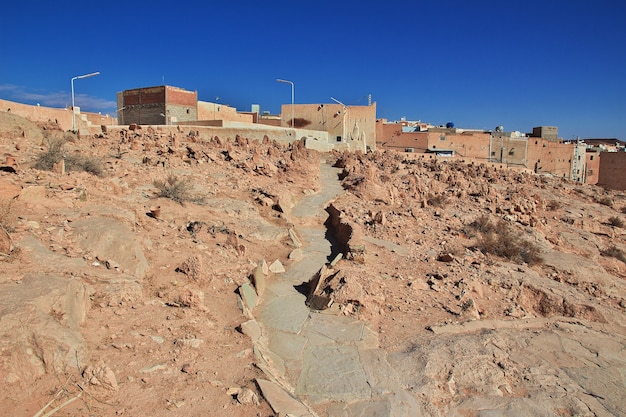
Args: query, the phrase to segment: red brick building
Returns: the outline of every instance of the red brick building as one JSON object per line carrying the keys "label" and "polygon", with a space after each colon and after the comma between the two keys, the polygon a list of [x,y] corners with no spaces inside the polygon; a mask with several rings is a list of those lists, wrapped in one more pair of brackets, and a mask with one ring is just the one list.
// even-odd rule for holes
{"label": "red brick building", "polygon": [[177,122],[194,121],[198,119],[198,108],[197,91],[191,92],[181,88],[163,85],[159,86],[126,90],[117,94],[118,109],[118,124],[123,125],[135,124],[146,125],[163,125],[173,124]]}

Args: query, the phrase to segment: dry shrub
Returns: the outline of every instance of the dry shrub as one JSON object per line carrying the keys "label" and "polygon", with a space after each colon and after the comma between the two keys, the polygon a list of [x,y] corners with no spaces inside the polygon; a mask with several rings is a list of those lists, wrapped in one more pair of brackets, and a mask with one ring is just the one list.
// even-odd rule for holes
{"label": "dry shrub", "polygon": [[48,141],[47,150],[38,156],[33,167],[37,169],[49,171],[53,169],[54,165],[56,164],[64,158],[64,149],[65,139],[52,139]]}
{"label": "dry shrub", "polygon": [[609,207],[613,207],[614,203],[614,201],[611,197],[607,196],[600,196],[595,199],[595,201],[598,203]]}
{"label": "dry shrub", "polygon": [[555,211],[561,208],[561,205],[559,201],[555,200],[550,200],[552,201],[548,202],[547,206],[546,206],[549,211]]}
{"label": "dry shrub", "polygon": [[613,245],[600,251],[601,255],[608,257],[612,257],[617,259],[625,263],[626,263],[626,253],[622,250]]}
{"label": "dry shrub", "polygon": [[478,232],[483,233],[488,233],[492,231],[493,229],[493,225],[490,220],[489,216],[483,214],[475,220],[470,224],[470,227]]}
{"label": "dry shrub", "polygon": [[612,226],[621,228],[624,226],[624,222],[623,221],[620,217],[616,216],[613,216],[608,219],[608,223]]}
{"label": "dry shrub", "polygon": [[0,198],[0,227],[1,227],[8,232],[13,232],[17,223],[17,212],[16,208],[15,199]]}
{"label": "dry shrub", "polygon": [[103,172],[100,160],[92,157],[85,157],[78,154],[66,155],[65,144],[67,139],[56,139],[48,140],[47,150],[38,156],[34,164],[34,168],[49,171],[59,162],[64,159],[65,161],[65,169],[68,171],[81,171],[98,176],[102,176]]}
{"label": "dry shrub", "polygon": [[190,178],[184,178],[180,179],[174,175],[169,175],[165,181],[154,181],[153,185],[158,189],[156,197],[161,197],[170,199],[182,205],[186,202],[190,202],[199,203],[203,201],[203,197],[196,195],[193,191],[193,184]]}
{"label": "dry shrub", "polygon": [[447,197],[444,196],[439,194],[437,195],[430,194],[428,197],[428,204],[431,206],[441,208],[445,207],[448,201]]}
{"label": "dry shrub", "polygon": [[624,214],[626,214],[626,206],[624,206],[621,208],[621,212]]}
{"label": "dry shrub", "polygon": [[71,171],[82,171],[97,176],[102,176],[103,172],[101,162],[99,159],[92,157],[84,157],[80,155],[71,155],[65,159],[65,164],[66,170]]}
{"label": "dry shrub", "polygon": [[487,253],[499,256],[520,264],[525,262],[530,265],[541,263],[543,260],[540,254],[540,250],[538,246],[530,241],[520,236],[520,233],[504,221],[500,220],[495,224],[491,222],[487,216],[483,215],[470,224],[471,228],[480,233],[478,247],[483,253]]}

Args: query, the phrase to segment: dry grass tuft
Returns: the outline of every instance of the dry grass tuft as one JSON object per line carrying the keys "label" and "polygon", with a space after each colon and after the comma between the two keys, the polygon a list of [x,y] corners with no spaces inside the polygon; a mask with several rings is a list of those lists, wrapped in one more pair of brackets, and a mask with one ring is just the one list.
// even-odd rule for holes
{"label": "dry grass tuft", "polygon": [[609,207],[613,207],[614,205],[614,201],[611,197],[607,196],[600,196],[595,199],[595,201],[598,203]]}
{"label": "dry grass tuft", "polygon": [[65,160],[65,169],[68,171],[82,171],[97,176],[102,176],[103,172],[100,159],[90,157],[85,157],[78,154],[66,155],[65,144],[68,140],[56,138],[48,141],[47,150],[38,156],[34,164],[34,168],[48,171],[52,170],[54,166],[62,160]]}
{"label": "dry grass tuft", "polygon": [[546,206],[546,208],[550,211],[555,211],[561,208],[561,204],[559,201],[555,200],[551,200]]}
{"label": "dry grass tuft", "polygon": [[433,207],[443,208],[447,205],[448,201],[447,197],[443,195],[439,194],[435,195],[431,194],[428,197],[428,204]]}
{"label": "dry grass tuft", "polygon": [[488,216],[482,215],[469,225],[469,229],[478,233],[479,239],[477,247],[484,253],[487,253],[502,257],[517,263],[526,263],[530,265],[538,264],[543,262],[539,247],[532,242],[520,236],[520,233],[504,221],[500,220],[496,223],[491,222]]}
{"label": "dry grass tuft", "polygon": [[626,253],[622,250],[613,245],[600,251],[601,255],[608,257],[612,257],[621,261],[626,264]]}
{"label": "dry grass tuft", "polygon": [[201,196],[199,196],[193,192],[193,184],[190,178],[184,178],[180,179],[174,175],[169,175],[165,181],[154,181],[153,185],[158,189],[156,197],[161,197],[170,199],[182,205],[186,202],[201,203],[205,199]]}
{"label": "dry grass tuft", "polygon": [[624,221],[619,217],[617,216],[613,216],[608,219],[608,223],[612,226],[621,228],[624,227]]}

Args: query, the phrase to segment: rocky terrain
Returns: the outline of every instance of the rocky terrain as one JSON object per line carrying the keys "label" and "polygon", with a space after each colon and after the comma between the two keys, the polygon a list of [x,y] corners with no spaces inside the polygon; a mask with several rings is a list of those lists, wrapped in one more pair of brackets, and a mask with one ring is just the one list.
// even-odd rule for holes
{"label": "rocky terrain", "polygon": [[[107,130],[93,138],[78,138],[51,125],[37,125],[9,113],[0,113],[0,377],[3,384],[0,406],[6,416],[64,415],[79,416],[151,415],[274,416],[284,412],[265,399],[259,381],[271,378],[246,325],[250,318],[241,289],[252,284],[257,286],[260,313],[268,310],[253,274],[263,268],[269,282],[300,264],[299,239],[307,247],[302,221],[291,212],[297,202],[316,195],[326,186],[320,172],[320,158],[338,167],[344,191],[329,204],[327,227],[334,254],[342,254],[315,276],[302,276],[310,307],[363,323],[376,336],[373,342],[396,376],[396,385],[428,416],[463,415],[619,416],[625,414],[626,358],[625,352],[626,266],[625,195],[554,178],[455,161],[425,160],[413,155],[389,153],[319,155],[299,142],[289,145],[235,138],[203,137],[189,127],[172,131],[158,128]],[[371,412],[355,401],[299,395],[309,416],[401,415],[392,410]],[[324,228],[314,217],[305,226]]]}

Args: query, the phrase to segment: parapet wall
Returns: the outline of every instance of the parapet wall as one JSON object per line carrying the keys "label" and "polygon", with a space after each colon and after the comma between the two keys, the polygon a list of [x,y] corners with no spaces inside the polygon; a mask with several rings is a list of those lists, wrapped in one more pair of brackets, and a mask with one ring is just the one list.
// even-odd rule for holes
{"label": "parapet wall", "polygon": [[[71,108],[55,108],[29,105],[0,99],[0,111],[9,112],[25,118],[36,123],[57,123],[61,130],[68,131],[72,129],[72,112]],[[117,125],[117,119],[109,116],[96,113],[91,113],[81,112],[79,107],[75,107],[76,113],[76,123],[78,128],[83,129],[93,125],[97,125],[99,130],[99,125]]]}
{"label": "parapet wall", "polygon": [[[209,126],[216,121],[207,121],[194,124],[190,122],[181,123],[176,126],[169,125],[147,126],[137,126],[143,129],[153,128],[166,134],[181,134],[187,136],[195,136],[204,140],[209,140],[216,136],[224,140],[229,139],[234,140],[237,136],[249,139],[262,141],[265,137],[283,144],[288,144],[298,140],[304,139],[307,148],[317,150],[321,152],[329,152],[336,148],[333,143],[329,143],[327,132],[299,129],[292,129],[238,122],[219,121],[220,126]],[[117,126],[108,126],[106,131],[110,134],[129,129],[129,125],[121,125]],[[98,126],[91,126],[87,135],[96,137],[102,134],[102,128]]]}

